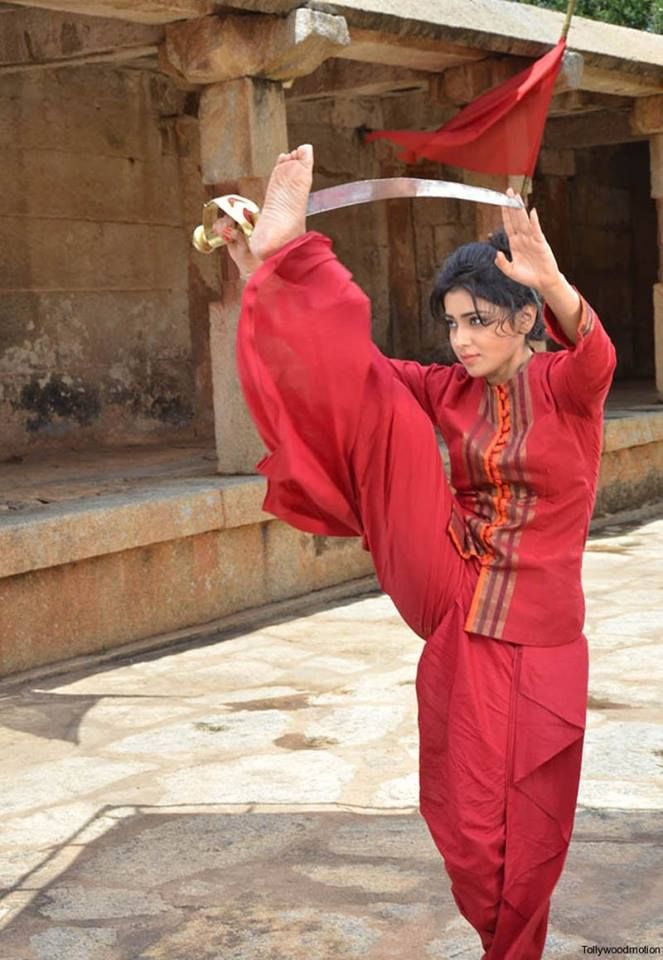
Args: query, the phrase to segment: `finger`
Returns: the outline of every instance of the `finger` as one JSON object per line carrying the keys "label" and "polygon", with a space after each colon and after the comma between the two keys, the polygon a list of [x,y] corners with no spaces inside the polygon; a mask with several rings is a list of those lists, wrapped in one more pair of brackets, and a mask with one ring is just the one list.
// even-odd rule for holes
{"label": "finger", "polygon": [[542,241],[547,242],[541,226],[537,210],[534,207],[531,212],[531,220],[533,229],[533,233],[536,239]]}
{"label": "finger", "polygon": [[515,207],[509,208],[510,213],[514,227],[515,233],[529,234],[531,231],[530,219],[521,195],[511,191],[512,196],[520,201],[521,206],[517,208]]}
{"label": "finger", "polygon": [[505,254],[501,251],[497,251],[495,258],[495,265],[506,275],[510,277],[513,269],[513,265],[511,261],[508,260]]}
{"label": "finger", "polygon": [[222,236],[224,231],[228,228],[231,228],[235,225],[233,220],[228,215],[224,214],[215,221],[213,225],[213,230],[217,235]]}

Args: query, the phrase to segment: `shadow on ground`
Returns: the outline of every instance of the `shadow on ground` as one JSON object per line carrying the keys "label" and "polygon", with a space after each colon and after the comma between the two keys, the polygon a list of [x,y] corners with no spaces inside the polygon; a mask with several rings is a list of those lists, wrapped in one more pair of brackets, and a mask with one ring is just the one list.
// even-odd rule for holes
{"label": "shadow on ground", "polygon": [[[479,960],[478,939],[454,908],[442,865],[419,815],[370,815],[324,811],[231,813],[191,807],[180,810],[108,808],[49,858],[50,880],[39,880],[43,867],[26,876],[12,894],[25,896],[25,906],[0,934],[0,956],[6,960],[344,960]],[[567,867],[554,899],[546,956],[569,959],[585,957],[587,945],[663,946],[659,904],[663,903],[662,812],[580,811]]]}

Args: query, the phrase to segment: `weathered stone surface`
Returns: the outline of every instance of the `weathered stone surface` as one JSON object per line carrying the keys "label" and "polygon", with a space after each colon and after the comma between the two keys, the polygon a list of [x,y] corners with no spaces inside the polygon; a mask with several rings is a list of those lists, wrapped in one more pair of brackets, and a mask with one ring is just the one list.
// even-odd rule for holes
{"label": "weathered stone surface", "polygon": [[663,399],[663,283],[656,283],[653,289],[654,316],[655,356],[656,386],[660,397]]}
{"label": "weathered stone surface", "polygon": [[643,134],[637,134],[632,131],[630,111],[621,109],[596,111],[578,116],[556,117],[551,118],[546,125],[544,136],[544,146],[560,149],[565,149],[572,145],[575,149],[624,143],[645,138]]}
{"label": "weathered stone surface", "polygon": [[632,119],[632,125],[635,132],[649,135],[663,133],[663,95],[659,95],[648,97],[641,97],[635,100],[633,104]]}
{"label": "weathered stone surface", "polygon": [[[83,67],[75,71],[45,71],[40,76],[4,78],[0,95],[1,170],[6,188],[0,200],[0,248],[3,258],[0,336],[0,367],[4,372],[0,417],[5,456],[21,455],[30,447],[134,442],[169,433],[174,437],[206,422],[193,408],[211,410],[211,396],[204,393],[204,363],[194,365],[203,388],[194,390],[192,338],[196,329],[189,316],[189,294],[197,275],[187,275],[194,256],[189,244],[190,228],[185,222],[180,145],[172,135],[172,119],[184,106],[183,98],[166,78],[111,68]],[[198,219],[203,188],[196,169]],[[53,41],[66,20],[55,17]],[[204,334],[209,335],[206,306]],[[115,20],[120,36],[125,27]]]}
{"label": "weathered stone surface", "polygon": [[629,110],[633,102],[631,98],[592,92],[576,89],[557,94],[551,101],[547,117],[555,117],[566,116],[570,114],[586,114],[608,109],[617,110]]}
{"label": "weathered stone surface", "polygon": [[[219,519],[214,520],[214,496],[196,502],[189,493],[185,515],[178,518],[174,501],[170,509],[157,502],[150,511],[134,516],[136,529],[132,530],[130,513],[119,517],[118,532],[109,534],[118,548],[142,538],[159,541],[0,579],[2,630],[0,640],[0,676],[26,670],[36,666],[145,639],[159,633],[193,627],[244,610],[371,574],[372,562],[357,540],[323,548],[310,537],[284,529],[282,534],[266,538],[261,522],[221,530]],[[46,540],[42,547],[34,541],[37,563],[46,562],[48,551],[63,553],[67,544],[57,545],[45,529]],[[190,509],[204,508],[199,522],[191,519]],[[194,528],[211,524],[216,528],[195,534]],[[179,539],[161,540],[168,529]],[[191,534],[181,537],[181,527],[188,524]],[[94,522],[91,517],[86,529],[92,535]],[[89,604],[90,590],[94,590],[95,603]],[[80,544],[82,552],[93,539]],[[287,577],[287,571],[296,571],[297,576]]]}
{"label": "weathered stone surface", "polygon": [[226,474],[254,474],[257,462],[264,457],[266,452],[244,402],[236,369],[236,338],[239,315],[239,285],[226,283],[224,291],[224,302],[210,304],[210,344],[212,367],[215,426],[219,472]]}
{"label": "weathered stone surface", "polygon": [[166,23],[187,18],[201,17],[211,12],[218,5],[212,0],[34,0],[16,0],[17,5],[43,8],[87,16],[109,17],[138,23],[155,24]]}
{"label": "weathered stone surface", "polygon": [[[119,495],[102,497],[65,506],[51,504],[37,517],[30,515],[4,516],[0,532],[0,577],[9,577],[26,572],[73,563],[111,553],[116,553],[156,543],[183,538],[228,527],[223,508],[223,481],[191,482],[158,493],[153,491],[126,496]],[[262,512],[254,497],[251,522],[255,523]]]}
{"label": "weathered stone surface", "polygon": [[0,220],[0,257],[4,266],[2,281],[5,288],[43,291],[82,290],[183,290],[187,288],[188,239],[181,228],[153,224],[104,222],[63,219],[56,220],[45,230],[43,221],[7,217]]}
{"label": "weathered stone surface", "polygon": [[427,90],[433,75],[422,71],[376,64],[363,63],[335,57],[326,61],[310,74],[296,80],[286,94],[287,104],[310,99],[318,100],[323,97],[345,97],[355,99],[359,97],[373,96],[416,88]]}
{"label": "weathered stone surface", "polygon": [[567,177],[571,177],[575,175],[575,155],[573,150],[555,149],[544,149],[540,152],[537,164],[537,173],[543,176]]}
{"label": "weathered stone surface", "polygon": [[405,31],[400,35],[385,31],[372,30],[353,26],[351,30],[351,43],[336,55],[347,59],[437,73],[458,64],[481,59],[485,54],[473,47],[418,35],[408,36]]}
{"label": "weathered stone surface", "polygon": [[205,89],[201,98],[199,114],[201,145],[202,174],[204,183],[212,184],[244,177],[268,177],[278,155],[288,149],[284,93],[281,85],[270,81],[242,78],[225,83],[213,84]]}
{"label": "weathered stone surface", "polygon": [[105,19],[88,16],[82,17],[59,12],[34,9],[4,10],[0,21],[0,70],[10,65],[25,65],[36,66],[40,64],[57,63],[74,57],[79,61],[96,54],[117,54],[125,57],[128,51],[151,49],[155,52],[163,36],[163,27],[126,23],[116,19]]}
{"label": "weathered stone surface", "polygon": [[139,222],[181,227],[183,219],[179,158],[174,152],[162,156],[158,165],[150,158],[85,153],[75,149],[46,148],[38,150],[10,146],[3,149],[2,164],[3,174],[9,183],[24,182],[28,187],[23,190],[3,190],[0,195],[0,215],[4,217],[18,216],[38,219],[43,231],[44,219]]}
{"label": "weathered stone surface", "polygon": [[247,76],[286,81],[308,74],[350,42],[344,18],[302,7],[293,11],[287,18],[257,17],[213,16],[172,26],[167,29],[165,52],[170,63],[187,81],[203,84],[225,82]]}
{"label": "weathered stone surface", "polygon": [[[431,94],[441,100],[448,100],[459,105],[466,104],[475,99],[488,90],[503,83],[531,65],[532,61],[517,57],[489,58],[448,69],[441,74],[432,85]],[[555,85],[555,94],[582,87],[583,65],[583,58],[578,54],[568,50],[564,55],[560,72]]]}
{"label": "weathered stone surface", "polygon": [[657,134],[649,138],[650,152],[651,186],[651,196],[656,199],[663,199],[663,134]]}

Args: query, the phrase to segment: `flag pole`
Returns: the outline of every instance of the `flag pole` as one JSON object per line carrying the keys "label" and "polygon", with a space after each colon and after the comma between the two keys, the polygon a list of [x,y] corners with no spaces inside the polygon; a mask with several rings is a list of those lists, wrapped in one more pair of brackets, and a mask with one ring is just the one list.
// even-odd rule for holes
{"label": "flag pole", "polygon": [[[577,0],[568,0],[567,10],[560,37],[560,39],[567,39],[575,9]],[[520,193],[526,203],[527,203],[526,190],[528,186],[529,178],[526,173],[523,178],[523,181]]]}
{"label": "flag pole", "polygon": [[569,0],[564,23],[562,28],[561,37],[565,39],[567,38],[576,6],[576,0]]}

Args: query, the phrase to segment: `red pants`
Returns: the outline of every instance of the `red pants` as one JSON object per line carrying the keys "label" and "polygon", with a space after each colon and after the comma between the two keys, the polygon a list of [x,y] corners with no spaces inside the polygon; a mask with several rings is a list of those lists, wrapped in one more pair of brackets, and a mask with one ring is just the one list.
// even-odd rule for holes
{"label": "red pants", "polygon": [[259,465],[270,481],[265,508],[301,528],[324,534],[364,534],[382,587],[391,596],[406,622],[426,640],[417,672],[420,742],[420,810],[444,859],[458,908],[480,935],[487,960],[537,960],[543,952],[551,894],[561,872],[571,835],[580,770],[587,690],[587,651],[585,637],[558,647],[519,646],[466,632],[463,626],[477,577],[477,567],[459,555],[446,531],[453,501],[430,420],[370,341],[370,304],[321,238],[307,234],[264,263],[245,291],[238,341],[239,370],[247,402],[271,454]]}

